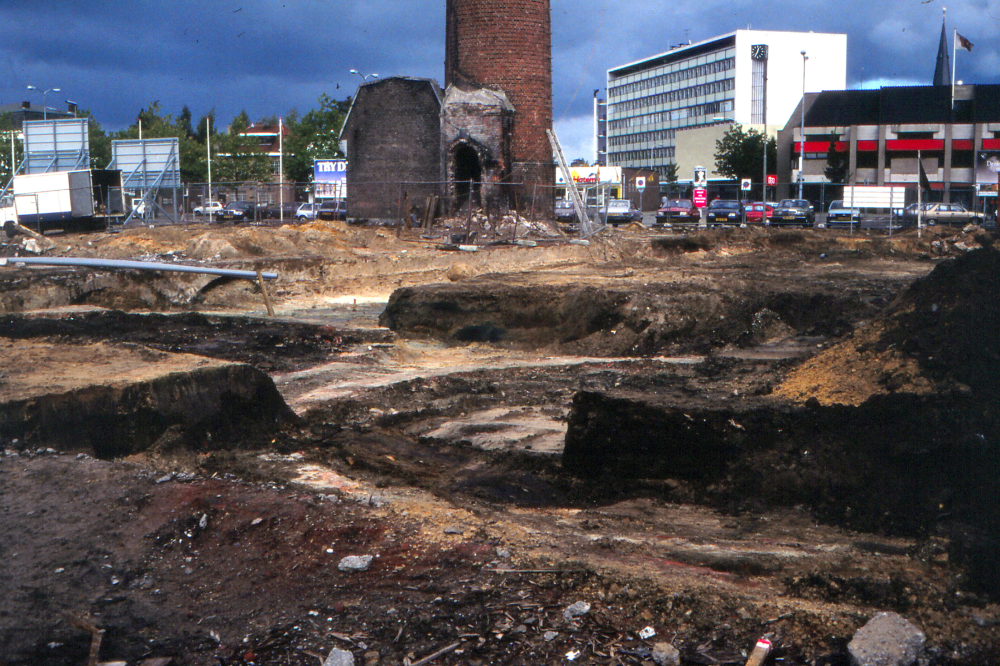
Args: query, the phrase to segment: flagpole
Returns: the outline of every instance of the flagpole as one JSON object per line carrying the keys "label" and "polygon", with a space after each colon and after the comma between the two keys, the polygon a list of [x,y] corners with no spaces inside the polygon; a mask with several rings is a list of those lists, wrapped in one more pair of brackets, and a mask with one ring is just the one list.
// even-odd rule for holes
{"label": "flagpole", "polygon": [[951,80],[951,108],[954,109],[955,80],[956,72],[956,53],[957,29],[953,29],[953,44],[952,67],[953,68]]}

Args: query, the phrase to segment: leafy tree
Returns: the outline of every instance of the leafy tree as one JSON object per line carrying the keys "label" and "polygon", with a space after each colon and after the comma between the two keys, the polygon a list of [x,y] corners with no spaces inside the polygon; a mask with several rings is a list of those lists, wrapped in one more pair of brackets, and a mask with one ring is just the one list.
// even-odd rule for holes
{"label": "leafy tree", "polygon": [[111,150],[111,138],[103,129],[92,113],[88,108],[84,110],[78,110],[77,118],[88,118],[88,126],[90,157],[90,167],[94,169],[105,169],[110,165],[112,157]]}
{"label": "leafy tree", "polygon": [[154,101],[146,108],[139,111],[136,123],[115,133],[112,138],[119,140],[139,138],[138,120],[142,122],[142,139],[165,138],[178,138],[180,158],[180,174],[182,182],[204,182],[207,178],[207,167],[205,146],[203,141],[199,142],[197,134],[190,131],[190,111],[185,106],[176,120],[169,114],[164,114],[160,101]]}
{"label": "leafy tree", "polygon": [[350,99],[334,100],[324,93],[318,100],[320,108],[311,110],[299,118],[294,111],[285,119],[291,133],[285,144],[286,155],[284,164],[286,176],[292,182],[306,183],[312,181],[314,160],[344,158],[339,146],[339,134],[350,105]]}
{"label": "leafy tree", "polygon": [[764,133],[751,129],[745,131],[741,125],[735,124],[717,143],[715,159],[716,171],[727,178],[735,180],[746,178],[757,181],[762,177],[765,143],[767,151],[767,161],[769,165],[777,165],[777,150],[775,138],[766,139]]}
{"label": "leafy tree", "polygon": [[827,155],[827,164],[824,170],[824,174],[831,183],[844,184],[847,182],[850,175],[849,168],[849,158],[847,154],[836,151],[836,144],[839,137],[835,132],[831,132]]}
{"label": "leafy tree", "polygon": [[[23,144],[17,136],[19,129],[13,120],[13,115],[9,113],[0,114],[0,191],[4,188],[10,180],[13,174],[13,169],[24,159]],[[14,165],[11,165],[11,137],[13,133],[14,139]]]}
{"label": "leafy tree", "polygon": [[250,124],[249,116],[244,110],[231,123],[226,133],[213,138],[213,181],[226,182],[268,181],[272,178],[271,158],[267,154],[260,152],[258,138],[244,135]]}
{"label": "leafy tree", "polygon": [[679,166],[675,163],[666,165],[661,175],[662,182],[670,184],[678,182],[679,172]]}

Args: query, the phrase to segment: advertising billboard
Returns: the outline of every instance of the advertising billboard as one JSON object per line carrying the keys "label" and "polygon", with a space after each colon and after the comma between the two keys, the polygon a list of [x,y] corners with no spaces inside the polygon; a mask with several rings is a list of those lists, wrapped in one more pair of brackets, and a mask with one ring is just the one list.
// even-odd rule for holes
{"label": "advertising billboard", "polygon": [[[622,171],[621,167],[615,166],[610,167],[590,166],[579,166],[570,168],[572,180],[578,185],[620,185],[622,180]],[[560,169],[556,173],[556,185],[565,185],[565,179]]]}
{"label": "advertising billboard", "polygon": [[998,177],[1000,177],[1000,151],[979,151],[976,155],[976,184],[980,196],[997,196],[998,190]]}
{"label": "advertising billboard", "polygon": [[327,198],[342,199],[346,198],[347,182],[346,176],[347,172],[347,161],[342,159],[333,159],[329,160],[314,160],[314,182],[316,198]]}

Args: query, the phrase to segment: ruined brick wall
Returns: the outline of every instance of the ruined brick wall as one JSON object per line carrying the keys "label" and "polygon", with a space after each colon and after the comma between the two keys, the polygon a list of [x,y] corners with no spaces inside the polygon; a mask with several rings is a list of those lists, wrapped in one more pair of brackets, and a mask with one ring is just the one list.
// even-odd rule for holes
{"label": "ruined brick wall", "polygon": [[[545,131],[552,128],[551,15],[549,0],[447,0],[445,85],[490,87],[504,91],[515,109],[511,148],[513,162],[510,176],[516,181],[524,182],[529,195],[534,182],[550,187],[555,183],[552,153]],[[551,201],[551,189],[541,189],[546,193]]]}
{"label": "ruined brick wall", "polygon": [[441,177],[441,92],[436,82],[426,79],[393,77],[360,86],[340,139],[347,141],[348,181],[347,210],[349,217],[377,220],[397,220],[400,215],[400,200],[405,192],[412,203],[424,199]]}

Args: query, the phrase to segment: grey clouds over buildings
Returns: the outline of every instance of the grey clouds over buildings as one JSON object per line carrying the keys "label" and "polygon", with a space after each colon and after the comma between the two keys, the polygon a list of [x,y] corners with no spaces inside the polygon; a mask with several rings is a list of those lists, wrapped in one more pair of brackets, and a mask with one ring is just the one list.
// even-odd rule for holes
{"label": "grey clouds over buildings", "polygon": [[[348,71],[443,79],[445,0],[158,0],[91,0],[87,3],[49,0],[6,0],[0,7],[0,102],[42,101],[27,85],[62,90],[48,95],[48,105],[64,109],[67,98],[90,110],[108,130],[132,124],[139,110],[158,100],[166,112],[177,113],[186,103],[196,118],[214,108],[218,122],[226,122],[244,109],[254,118],[313,108],[320,93],[340,99],[353,94],[361,79]],[[708,38],[740,28],[847,33],[848,37],[848,87],[930,83],[943,18],[940,4],[915,0],[881,3],[859,0],[703,0],[699,2],[639,2],[632,0],[552,0],[554,119],[566,134],[587,134],[593,90],[604,88],[607,68],[668,50],[671,45]],[[948,34],[954,27],[975,45],[972,52],[959,51],[956,77],[970,83],[1000,83],[1000,0],[954,0],[948,3]]]}

